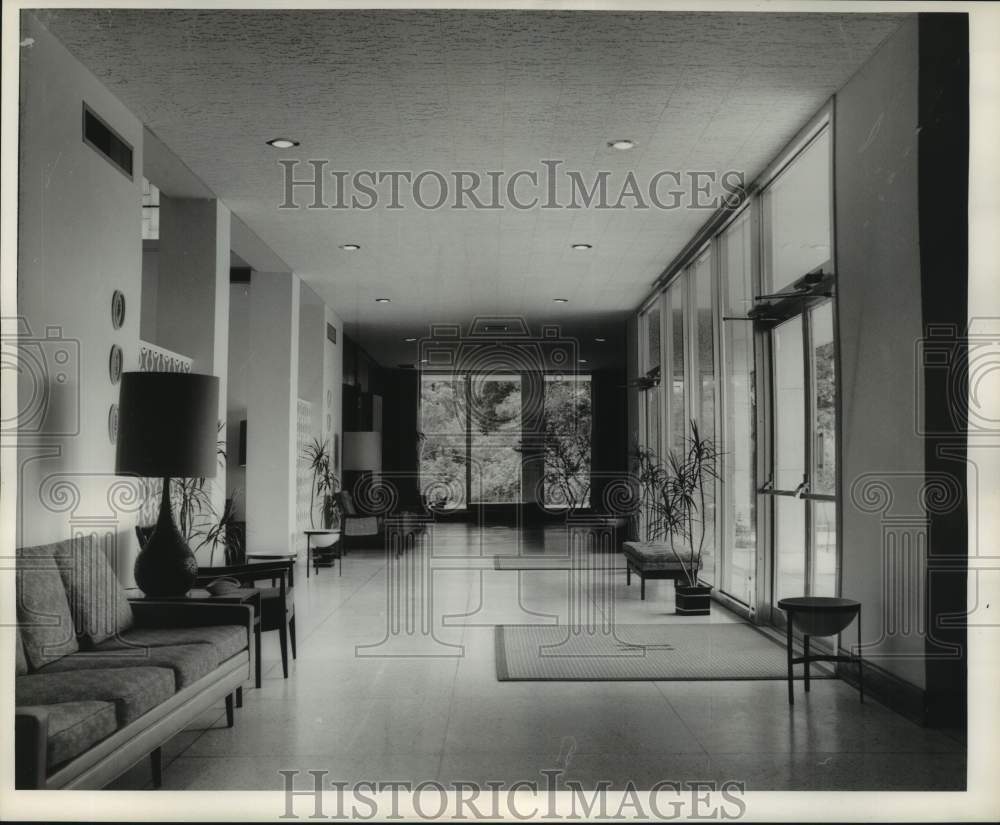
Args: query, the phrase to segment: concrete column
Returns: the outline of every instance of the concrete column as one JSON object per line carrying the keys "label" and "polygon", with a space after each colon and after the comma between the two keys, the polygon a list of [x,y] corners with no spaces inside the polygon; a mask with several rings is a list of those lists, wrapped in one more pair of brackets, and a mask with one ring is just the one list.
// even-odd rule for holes
{"label": "concrete column", "polygon": [[[331,446],[331,452],[334,462],[334,472],[341,479],[342,435],[343,428],[342,415],[343,350],[343,325],[339,318],[328,306],[324,307],[323,387],[324,385],[322,430],[323,436]],[[326,333],[327,328],[333,328],[336,342],[330,340]]]}
{"label": "concrete column", "polygon": [[304,554],[306,549],[304,530],[314,526],[322,526],[321,513],[321,502],[315,501],[312,490],[313,477],[302,457],[306,445],[315,439],[326,442],[329,450],[333,446],[323,436],[324,401],[325,391],[323,371],[325,330],[324,325],[325,308],[323,303],[313,290],[303,283],[300,287],[300,312],[298,368],[298,402],[306,404],[307,416],[300,414],[297,420],[299,430],[297,436],[297,529],[295,545],[300,554]]}
{"label": "concrete column", "polygon": [[294,547],[296,528],[296,431],[298,388],[300,301],[300,280],[295,274],[254,272],[250,281],[249,354],[247,392],[247,455],[246,478],[247,549],[252,552],[290,552]]}
{"label": "concrete column", "polygon": [[[158,280],[156,302],[156,339],[153,343],[193,359],[192,372],[216,375],[220,381],[218,421],[225,422],[227,417],[227,397],[230,287],[229,278],[231,217],[229,209],[218,200],[161,197]],[[226,468],[220,467],[211,486],[212,505],[221,514],[226,494]]]}

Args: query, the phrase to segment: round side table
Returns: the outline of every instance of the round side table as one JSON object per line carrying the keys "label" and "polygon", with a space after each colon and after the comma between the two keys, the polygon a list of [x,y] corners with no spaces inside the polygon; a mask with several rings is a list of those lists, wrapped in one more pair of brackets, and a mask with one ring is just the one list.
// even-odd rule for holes
{"label": "round side table", "polygon": [[[858,669],[860,700],[864,702],[863,671],[861,652],[861,603],[851,599],[835,597],[804,596],[781,599],[777,606],[786,613],[788,699],[790,705],[794,704],[793,683],[793,664],[804,664],[804,688],[807,693],[810,689],[810,663],[815,661],[844,662],[855,663]],[[857,655],[810,655],[810,636],[838,636],[856,617],[858,621]],[[793,629],[798,629],[803,637],[803,657],[793,657]]]}

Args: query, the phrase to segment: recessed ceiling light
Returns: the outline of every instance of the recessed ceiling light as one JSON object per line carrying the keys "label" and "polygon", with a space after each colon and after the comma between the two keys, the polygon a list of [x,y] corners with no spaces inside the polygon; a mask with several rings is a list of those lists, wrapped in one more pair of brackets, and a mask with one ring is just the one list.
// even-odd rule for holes
{"label": "recessed ceiling light", "polygon": [[602,337],[597,337],[593,340],[595,340],[595,342],[602,343],[606,342],[606,338]]}
{"label": "recessed ceiling light", "polygon": [[289,149],[300,145],[298,141],[286,138],[276,138],[267,141],[267,144],[277,149]]}
{"label": "recessed ceiling light", "polygon": [[360,245],[356,243],[345,243],[340,246],[341,249],[347,251],[357,251],[361,249]]}
{"label": "recessed ceiling light", "polygon": [[589,363],[587,359],[584,359],[580,358],[582,359],[578,359],[578,363],[583,364]]}
{"label": "recessed ceiling light", "polygon": [[421,359],[420,363],[428,363],[428,359]]}
{"label": "recessed ceiling light", "polygon": [[402,340],[407,343],[411,343],[416,341],[417,339],[414,337],[407,337]]}
{"label": "recessed ceiling light", "polygon": [[608,142],[608,147],[621,151],[625,151],[634,148],[635,142],[629,139],[619,139]]}
{"label": "recessed ceiling light", "polygon": [[559,303],[568,303],[569,299],[567,298],[561,297],[557,297],[552,299],[554,302]]}
{"label": "recessed ceiling light", "polygon": [[584,251],[592,249],[592,245],[588,243],[575,243],[570,246],[574,250],[580,251]]}
{"label": "recessed ceiling light", "polygon": [[391,302],[391,298],[381,297],[375,299],[376,304],[377,303],[382,303],[386,304]]}

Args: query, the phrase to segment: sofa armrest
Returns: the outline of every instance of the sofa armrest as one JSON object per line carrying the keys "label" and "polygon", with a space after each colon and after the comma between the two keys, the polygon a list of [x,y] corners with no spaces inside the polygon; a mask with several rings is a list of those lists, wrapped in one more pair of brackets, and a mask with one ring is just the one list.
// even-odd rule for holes
{"label": "sofa armrest", "polygon": [[40,707],[35,708],[15,708],[15,789],[34,789],[43,788],[45,784],[47,765],[48,711]]}

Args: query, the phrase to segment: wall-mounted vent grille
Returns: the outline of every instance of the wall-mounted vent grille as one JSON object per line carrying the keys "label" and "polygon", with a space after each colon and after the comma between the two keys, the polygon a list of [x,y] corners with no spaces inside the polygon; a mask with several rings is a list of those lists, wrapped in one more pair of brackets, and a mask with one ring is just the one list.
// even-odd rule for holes
{"label": "wall-mounted vent grille", "polygon": [[338,343],[337,342],[337,330],[335,326],[331,324],[327,323],[326,328],[326,332],[327,340],[334,344]]}
{"label": "wall-mounted vent grille", "polygon": [[83,140],[128,177],[132,180],[133,172],[133,147],[120,137],[106,122],[84,103],[83,108]]}

